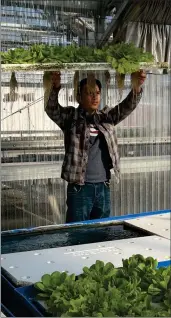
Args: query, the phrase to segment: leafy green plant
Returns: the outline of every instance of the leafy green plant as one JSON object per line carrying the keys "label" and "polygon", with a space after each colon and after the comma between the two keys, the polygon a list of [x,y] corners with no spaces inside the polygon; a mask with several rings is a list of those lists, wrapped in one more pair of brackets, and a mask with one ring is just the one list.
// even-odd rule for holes
{"label": "leafy green plant", "polygon": [[129,317],[170,317],[171,313],[170,303],[171,295],[170,279],[171,273],[171,267],[157,269],[158,262],[151,257],[145,258],[141,255],[135,255],[123,261],[123,267],[116,269],[112,263],[105,264],[101,261],[97,261],[90,268],[86,267],[83,268],[83,273],[77,277],[74,274],[70,275],[66,272],[55,272],[50,275],[47,274],[42,277],[41,282],[35,283],[35,288],[39,291],[38,295],[38,299],[44,300],[48,311],[52,316],[61,317]]}
{"label": "leafy green plant", "polygon": [[149,62],[149,63],[154,61],[154,58],[152,54],[147,52],[143,52],[143,49],[135,47],[136,46],[132,43],[119,43],[117,44],[108,46],[103,49],[105,53],[106,59],[109,63],[111,63],[114,69],[120,74],[126,74],[126,73],[130,74],[139,70],[140,66],[140,63],[145,62]]}

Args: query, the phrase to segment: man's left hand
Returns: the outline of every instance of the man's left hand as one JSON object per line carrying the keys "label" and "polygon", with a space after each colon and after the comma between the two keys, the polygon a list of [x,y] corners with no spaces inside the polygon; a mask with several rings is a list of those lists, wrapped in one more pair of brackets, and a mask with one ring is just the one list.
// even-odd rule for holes
{"label": "man's left hand", "polygon": [[136,93],[142,92],[141,91],[141,87],[144,83],[146,79],[146,73],[142,70],[139,71],[131,74],[131,78],[133,89]]}

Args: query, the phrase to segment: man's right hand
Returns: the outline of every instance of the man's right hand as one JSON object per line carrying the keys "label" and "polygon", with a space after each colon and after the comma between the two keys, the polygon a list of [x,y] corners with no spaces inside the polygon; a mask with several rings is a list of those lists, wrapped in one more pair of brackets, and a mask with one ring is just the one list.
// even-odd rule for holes
{"label": "man's right hand", "polygon": [[61,84],[61,73],[59,72],[52,72],[52,83],[55,88],[60,88]]}

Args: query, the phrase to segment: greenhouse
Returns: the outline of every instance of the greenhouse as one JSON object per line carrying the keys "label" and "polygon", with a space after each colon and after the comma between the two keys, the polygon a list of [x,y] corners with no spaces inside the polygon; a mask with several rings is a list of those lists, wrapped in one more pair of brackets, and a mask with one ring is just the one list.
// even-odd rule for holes
{"label": "greenhouse", "polygon": [[27,1],[1,0],[1,217],[1,283],[2,289],[1,314],[10,317],[170,317],[171,275],[170,233],[171,187],[170,159],[171,147],[171,0],[165,0],[78,0],[39,0]]}

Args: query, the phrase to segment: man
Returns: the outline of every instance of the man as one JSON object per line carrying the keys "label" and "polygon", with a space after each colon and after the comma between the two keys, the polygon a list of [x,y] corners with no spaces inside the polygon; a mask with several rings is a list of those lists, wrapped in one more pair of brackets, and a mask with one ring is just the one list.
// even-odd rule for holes
{"label": "man", "polygon": [[109,217],[110,213],[110,171],[113,167],[116,177],[119,177],[119,158],[116,135],[114,127],[128,116],[136,107],[141,99],[142,91],[141,87],[145,80],[146,74],[142,71],[132,74],[134,86],[128,96],[118,105],[113,108],[106,107],[102,110],[98,109],[100,104],[102,84],[96,79],[96,86],[94,91],[89,91],[86,78],[80,82],[78,98],[79,108],[69,107],[62,107],[58,101],[58,95],[61,87],[60,80],[60,73],[53,72],[52,83],[53,83],[51,91],[48,96],[45,95],[47,101],[45,110],[47,114],[62,130],[64,134],[65,154],[61,177],[68,182],[67,195],[67,208],[68,206],[66,221],[67,223],[76,222],[92,219],[103,218]]}

